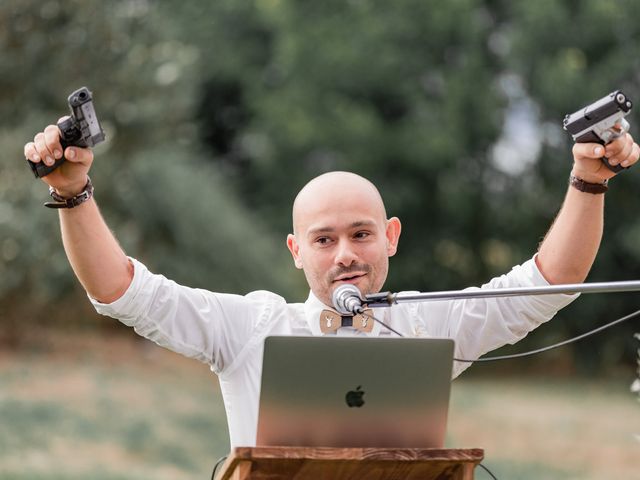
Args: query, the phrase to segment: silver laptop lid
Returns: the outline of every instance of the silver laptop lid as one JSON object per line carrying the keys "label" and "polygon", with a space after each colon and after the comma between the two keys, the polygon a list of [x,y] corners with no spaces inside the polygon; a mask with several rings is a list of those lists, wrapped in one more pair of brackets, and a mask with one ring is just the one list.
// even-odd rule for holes
{"label": "silver laptop lid", "polygon": [[452,339],[335,337],[310,337],[272,336],[265,340],[261,390],[258,421],[257,445],[413,448],[440,448],[444,446],[452,369],[454,343]]}

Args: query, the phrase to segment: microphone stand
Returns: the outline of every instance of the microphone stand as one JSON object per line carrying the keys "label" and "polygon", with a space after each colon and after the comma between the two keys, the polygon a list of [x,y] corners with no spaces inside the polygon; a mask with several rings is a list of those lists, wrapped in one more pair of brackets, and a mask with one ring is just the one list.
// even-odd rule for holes
{"label": "microphone stand", "polygon": [[481,298],[490,298],[514,296],[524,296],[558,294],[591,293],[606,293],[640,291],[640,281],[600,282],[569,284],[562,284],[546,286],[528,287],[493,288],[472,288],[461,290],[419,293],[401,293],[383,292],[365,295],[363,299],[369,308],[387,307],[397,303],[448,300],[455,300]]}

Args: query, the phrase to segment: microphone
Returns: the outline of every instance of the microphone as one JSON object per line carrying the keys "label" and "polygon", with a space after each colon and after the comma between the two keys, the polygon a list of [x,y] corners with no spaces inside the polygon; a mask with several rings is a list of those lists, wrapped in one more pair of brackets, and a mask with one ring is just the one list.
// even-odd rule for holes
{"label": "microphone", "polygon": [[334,307],[340,314],[349,315],[362,313],[364,311],[363,306],[363,299],[360,290],[355,285],[349,284],[342,284],[333,291],[332,298],[332,302]]}

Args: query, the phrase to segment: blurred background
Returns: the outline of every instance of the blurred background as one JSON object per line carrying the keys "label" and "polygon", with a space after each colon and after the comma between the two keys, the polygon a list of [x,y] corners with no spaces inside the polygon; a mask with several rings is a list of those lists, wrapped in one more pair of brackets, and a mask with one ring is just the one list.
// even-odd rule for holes
{"label": "blurred background", "polygon": [[[267,288],[295,302],[305,300],[308,290],[302,274],[294,268],[283,241],[290,230],[290,207],[296,192],[313,176],[336,168],[362,174],[379,186],[389,213],[403,220],[403,237],[386,286],[390,291],[458,289],[482,283],[532,256],[560,207],[571,167],[571,138],[562,129],[562,117],[618,88],[640,102],[640,4],[635,0],[454,0],[397,0],[393,2],[366,0],[233,0],[175,2],[167,0],[5,0],[0,3],[0,409],[0,479],[68,479],[209,478],[214,461],[229,450],[226,423],[215,376],[205,366],[159,349],[113,320],[96,315],[71,272],[62,249],[56,212],[41,207],[48,197],[44,183],[34,180],[22,154],[24,142],[68,112],[66,96],[83,85],[90,89],[108,140],[97,147],[92,176],[101,210],[126,251],[152,269],[186,285],[237,294]],[[486,448],[486,463],[499,478],[631,478],[638,473],[640,406],[629,387],[636,377],[637,320],[539,357],[491,365],[476,365],[454,382],[449,446]],[[589,281],[640,279],[640,221],[636,209],[640,176],[633,170],[614,179],[607,197],[605,238]],[[521,352],[574,336],[640,308],[636,294],[585,295],[523,341],[498,353]],[[631,133],[639,138],[637,114],[631,112]]]}

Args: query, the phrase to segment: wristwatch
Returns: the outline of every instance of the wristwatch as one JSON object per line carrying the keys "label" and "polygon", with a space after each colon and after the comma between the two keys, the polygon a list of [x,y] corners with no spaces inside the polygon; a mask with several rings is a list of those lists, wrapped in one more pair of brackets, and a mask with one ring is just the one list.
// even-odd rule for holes
{"label": "wristwatch", "polygon": [[58,194],[53,187],[49,186],[49,194],[56,202],[46,202],[44,205],[45,207],[58,209],[63,208],[73,208],[89,200],[93,195],[94,188],[90,178],[87,175],[87,182],[82,191],[76,195],[70,198],[65,198]]}
{"label": "wristwatch", "polygon": [[583,180],[573,175],[570,176],[569,184],[573,187],[582,192],[593,194],[601,194],[605,193],[608,189],[608,180],[605,180],[601,183],[590,183]]}

